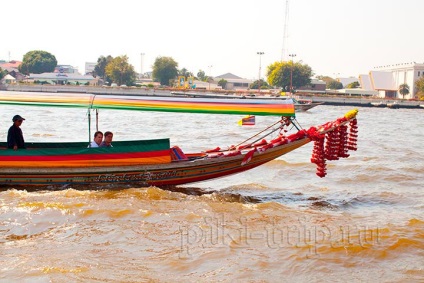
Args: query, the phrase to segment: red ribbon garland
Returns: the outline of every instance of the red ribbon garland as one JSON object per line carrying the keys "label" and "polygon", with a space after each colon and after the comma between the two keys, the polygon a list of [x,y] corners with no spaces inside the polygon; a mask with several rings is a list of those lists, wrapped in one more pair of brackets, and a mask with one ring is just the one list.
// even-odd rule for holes
{"label": "red ribbon garland", "polygon": [[356,151],[357,149],[358,128],[357,123],[357,119],[353,119],[349,124],[350,128],[347,145],[348,150]]}
{"label": "red ribbon garland", "polygon": [[320,133],[315,127],[312,127],[307,130],[307,133],[309,137],[313,142],[314,140],[314,146],[311,159],[311,163],[313,163],[317,165],[317,169],[316,173],[319,177],[323,178],[322,177],[326,176],[326,161],[324,153],[324,148],[325,134]]}
{"label": "red ribbon garland", "polygon": [[316,175],[322,178],[326,176],[326,160],[337,160],[340,158],[345,158],[349,157],[348,151],[351,150],[357,151],[357,139],[358,135],[357,124],[357,119],[351,120],[349,124],[350,130],[348,135],[348,126],[339,124],[347,121],[345,117],[337,119],[335,123],[327,123],[318,128],[325,131],[335,127],[332,131],[322,134],[315,126],[307,130],[307,135],[314,143],[313,151],[312,153],[311,162],[317,165]]}

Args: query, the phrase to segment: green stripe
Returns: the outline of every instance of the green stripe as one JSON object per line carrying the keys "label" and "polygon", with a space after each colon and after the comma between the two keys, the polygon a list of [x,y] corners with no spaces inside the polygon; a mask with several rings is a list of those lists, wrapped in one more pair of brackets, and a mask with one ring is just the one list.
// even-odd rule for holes
{"label": "green stripe", "polygon": [[[143,152],[149,152],[162,150],[166,150],[170,148],[170,139],[156,139],[158,140],[134,141],[122,141],[112,142],[113,147],[105,148],[87,148],[88,144],[80,142],[76,143],[27,143],[27,150],[21,150],[15,151],[8,149],[0,150],[0,156],[35,156],[44,155],[48,156],[57,155],[82,154],[109,153],[120,153]],[[0,147],[6,147],[6,143],[0,143]]]}

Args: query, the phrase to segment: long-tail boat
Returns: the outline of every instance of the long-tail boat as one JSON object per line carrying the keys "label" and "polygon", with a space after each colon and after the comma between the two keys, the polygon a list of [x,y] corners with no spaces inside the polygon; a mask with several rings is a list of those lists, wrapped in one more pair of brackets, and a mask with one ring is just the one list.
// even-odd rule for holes
{"label": "long-tail boat", "polygon": [[[0,104],[8,105],[72,107],[84,107],[91,111],[101,109],[110,109],[220,114],[253,115],[270,115],[279,117],[274,124],[253,136],[237,144],[224,149],[219,147],[199,152],[191,152],[172,145],[169,139],[122,141],[114,141],[112,148],[87,148],[88,142],[38,143],[26,143],[26,149],[15,150],[7,149],[7,143],[0,143],[0,185],[12,186],[57,185],[132,183],[142,186],[153,186],[166,187],[208,180],[246,171],[275,159],[312,141],[315,143],[311,162],[317,164],[317,175],[323,178],[326,174],[326,161],[350,156],[347,151],[356,150],[357,128],[356,120],[357,110],[350,111],[338,119],[316,127],[302,129],[295,117],[295,109],[292,100],[273,100],[195,99],[175,97],[128,97],[93,95],[79,95],[63,94],[59,95],[23,94],[0,92]],[[288,126],[295,131],[287,132]]]}

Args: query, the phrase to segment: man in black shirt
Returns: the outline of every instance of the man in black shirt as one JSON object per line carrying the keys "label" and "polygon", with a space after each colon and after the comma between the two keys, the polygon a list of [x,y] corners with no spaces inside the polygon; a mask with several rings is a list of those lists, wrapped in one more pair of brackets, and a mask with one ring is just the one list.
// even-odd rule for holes
{"label": "man in black shirt", "polygon": [[25,145],[22,131],[20,127],[24,119],[19,115],[15,115],[12,120],[13,121],[13,125],[9,128],[7,140],[9,150],[10,149],[16,150],[19,149],[25,149]]}

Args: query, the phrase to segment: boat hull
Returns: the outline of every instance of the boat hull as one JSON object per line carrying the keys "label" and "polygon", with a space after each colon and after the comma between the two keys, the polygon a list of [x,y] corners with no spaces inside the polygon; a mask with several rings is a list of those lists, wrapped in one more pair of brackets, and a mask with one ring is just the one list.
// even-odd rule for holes
{"label": "boat hull", "polygon": [[295,110],[298,111],[306,111],[311,109],[315,107],[324,104],[322,103],[309,103],[305,104],[301,103],[295,103],[294,106],[295,106]]}
{"label": "boat hull", "polygon": [[388,108],[395,109],[399,109],[400,107],[401,106],[397,103],[388,103],[387,106]]}
{"label": "boat hull", "polygon": [[379,107],[382,108],[387,107],[387,104],[383,102],[371,102],[371,104],[370,102],[371,106],[375,107]]}
{"label": "boat hull", "polygon": [[226,157],[206,158],[188,161],[180,161],[163,164],[124,166],[93,167],[75,168],[77,167],[45,168],[0,168],[0,184],[8,186],[61,185],[80,185],[129,184],[136,184],[139,186],[172,186],[208,180],[242,172],[261,165],[298,148],[310,142],[309,138],[305,138],[286,144],[277,146],[269,149],[262,153],[257,151],[253,154],[252,159],[244,165],[242,165],[245,158],[246,154]]}

